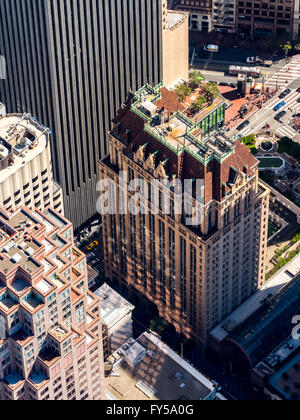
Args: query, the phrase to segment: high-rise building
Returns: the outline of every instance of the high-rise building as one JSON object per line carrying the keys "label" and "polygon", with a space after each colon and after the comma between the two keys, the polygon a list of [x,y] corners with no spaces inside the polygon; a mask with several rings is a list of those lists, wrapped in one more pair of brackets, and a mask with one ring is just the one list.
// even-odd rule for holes
{"label": "high-rise building", "polygon": [[189,24],[188,13],[184,12],[177,12],[168,11],[166,15],[164,13],[163,28],[163,77],[164,83],[167,87],[178,84],[182,80],[187,80],[189,76]]}
{"label": "high-rise building", "polygon": [[0,53],[6,60],[7,75],[6,80],[0,80],[0,98],[7,108],[7,112],[30,113],[52,129],[55,141],[53,143],[53,162],[54,176],[63,187],[65,212],[76,228],[96,213],[97,160],[108,152],[107,135],[115,112],[124,100],[130,88],[135,90],[146,83],[157,84],[162,80],[162,0],[28,0],[1,0],[0,5]]}
{"label": "high-rise building", "polygon": [[72,224],[58,213],[50,208],[43,211],[33,210],[24,207],[14,212],[0,211],[0,354],[1,358],[0,375],[0,400],[79,400],[104,399],[105,395],[103,384],[104,378],[100,300],[88,290],[86,260],[85,256],[74,246]]}
{"label": "high-rise building", "polygon": [[11,114],[0,117],[0,205],[7,210],[16,210],[24,205],[32,209],[35,208],[44,209],[49,206],[51,206],[60,213],[63,213],[63,204],[62,189],[53,179],[51,153],[50,149],[51,145],[51,130],[45,127],[31,116],[27,114],[22,115],[18,114]]}
{"label": "high-rise building", "polygon": [[[145,86],[130,98],[114,119],[114,127],[110,134],[110,154],[100,162],[100,179],[113,181],[117,191],[117,206],[113,205],[114,189],[109,199],[111,209],[103,218],[104,249],[107,277],[121,288],[127,288],[135,302],[141,302],[143,297],[155,304],[161,316],[174,325],[177,331],[202,343],[206,343],[208,332],[265,283],[265,261],[267,246],[269,191],[258,182],[258,162],[245,146],[224,134],[225,100],[215,91],[212,99],[212,86],[201,85],[188,97],[179,99],[181,95],[160,86],[153,88]],[[135,215],[133,211],[127,211],[127,201],[132,198],[132,188],[127,197],[128,183],[137,179],[142,180],[141,206],[144,210]],[[189,179],[192,184],[185,194],[183,207],[182,196],[175,187],[158,186],[159,192],[154,194],[152,184],[158,179],[171,182],[175,179],[182,181]],[[191,204],[199,217],[193,225],[189,218]],[[170,201],[168,212],[164,212],[166,200]],[[119,171],[124,171],[128,178],[120,178]],[[198,183],[200,194],[196,195]]]}

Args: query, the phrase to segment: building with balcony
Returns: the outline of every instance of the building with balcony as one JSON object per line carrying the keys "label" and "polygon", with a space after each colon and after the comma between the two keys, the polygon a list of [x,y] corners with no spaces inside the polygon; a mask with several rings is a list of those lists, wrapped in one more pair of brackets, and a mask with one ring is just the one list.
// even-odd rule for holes
{"label": "building with balcony", "polygon": [[[264,284],[268,226],[269,190],[260,184],[258,178],[258,162],[244,145],[232,138],[228,138],[222,129],[224,125],[225,103],[223,97],[217,93],[195,111],[194,102],[204,97],[206,87],[202,85],[188,97],[181,101],[176,93],[160,85],[156,87],[146,86],[130,96],[114,120],[114,127],[110,134],[110,154],[99,163],[100,179],[114,187],[116,194],[112,188],[112,201],[116,200],[116,204],[103,217],[103,231],[106,275],[118,288],[126,287],[134,302],[144,302],[146,311],[148,303],[155,305],[161,317],[174,326],[177,331],[205,346],[208,332]],[[141,188],[139,195],[140,210],[135,215],[128,203],[134,194],[136,182],[140,182]],[[190,187],[183,196],[178,183],[182,186],[186,180],[190,180]],[[119,171],[123,171],[127,175],[121,179]],[[157,185],[157,180],[162,181],[153,190],[153,184]],[[194,221],[189,220],[193,213]]]}
{"label": "building with balcony", "polygon": [[193,367],[161,341],[159,337],[150,332],[144,332],[137,340],[131,339],[113,354],[109,358],[107,364],[107,376],[105,379],[106,390],[108,399],[144,401],[167,400],[171,401],[186,400],[194,401],[201,400],[213,400],[221,398],[217,394],[216,385]]}
{"label": "building with balcony", "polygon": [[235,32],[236,7],[236,0],[213,0],[212,5],[212,12],[213,28],[216,30],[220,30],[225,31],[231,33]]}
{"label": "building with balcony", "polygon": [[52,170],[51,149],[51,131],[40,123],[34,118],[27,114],[22,115],[18,114],[4,114],[0,119],[0,205],[7,210],[15,210],[24,206],[33,209],[35,208],[44,209],[51,206],[60,213],[64,212],[62,190],[53,178]]}
{"label": "building with balcony", "polygon": [[57,212],[49,208],[43,211],[23,207],[15,211],[0,210],[0,216],[0,400],[96,400],[104,398],[103,377],[104,376],[100,300],[88,290],[86,258],[74,245],[72,224]]}

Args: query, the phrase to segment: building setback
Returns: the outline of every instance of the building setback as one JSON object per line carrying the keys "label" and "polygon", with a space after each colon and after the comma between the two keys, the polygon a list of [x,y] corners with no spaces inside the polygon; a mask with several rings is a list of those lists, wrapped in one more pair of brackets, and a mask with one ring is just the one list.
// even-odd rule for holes
{"label": "building setback", "polygon": [[[104,248],[106,267],[106,276],[121,288],[127,288],[138,303],[143,296],[156,305],[160,315],[176,327],[177,331],[205,344],[208,332],[264,284],[268,218],[269,191],[258,182],[258,162],[246,147],[233,139],[228,139],[222,130],[224,123],[224,99],[218,94],[195,115],[191,116],[191,101],[203,96],[206,91],[203,85],[181,103],[174,92],[160,86],[153,88],[146,86],[131,97],[115,118],[114,127],[110,135],[110,154],[100,162],[100,178],[114,180],[121,204],[126,197],[127,183],[119,179],[119,169],[128,174],[128,183],[138,178],[144,180],[142,207],[146,210],[136,216],[128,211],[125,215],[126,204],[116,206],[116,214],[105,214],[103,222]],[[160,186],[160,196],[170,197],[170,208],[168,214],[164,214],[162,198],[156,204],[148,192],[149,186],[156,178],[170,182],[175,179],[182,181],[189,179],[193,182],[193,194],[188,193],[195,210],[201,217],[195,226],[189,225],[187,209],[180,213],[182,196],[175,189],[171,190]],[[194,188],[197,180],[202,180],[203,186],[201,200],[194,196]],[[153,205],[155,210],[147,211]]]}
{"label": "building setback", "polygon": [[49,208],[43,212],[38,210],[30,211],[26,206],[14,212],[10,212],[0,209],[0,356],[1,360],[0,373],[0,400],[97,400],[105,398],[100,300],[88,290],[86,258],[74,245],[72,224],[58,213]]}
{"label": "building setback", "polygon": [[75,229],[96,213],[96,205],[97,161],[108,152],[107,133],[111,127],[110,121],[125,98],[129,88],[136,90],[147,82],[154,85],[162,80],[162,0],[28,0],[2,0],[0,4],[0,54],[6,58],[7,76],[6,80],[0,80],[0,98],[7,108],[7,112],[30,113],[52,129],[54,134],[53,161],[54,176],[63,187],[66,216],[71,220]]}

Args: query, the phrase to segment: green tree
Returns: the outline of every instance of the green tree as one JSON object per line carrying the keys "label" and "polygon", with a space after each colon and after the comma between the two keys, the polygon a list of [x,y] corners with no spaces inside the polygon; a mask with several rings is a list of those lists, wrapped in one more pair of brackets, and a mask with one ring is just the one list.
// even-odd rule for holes
{"label": "green tree", "polygon": [[185,101],[183,100],[192,93],[191,88],[184,83],[182,84],[176,88],[175,93],[176,94],[179,101],[181,102]]}
{"label": "green tree", "polygon": [[199,84],[205,80],[205,78],[200,71],[196,71],[190,74],[190,81],[194,81],[198,83],[198,86],[201,85]]}

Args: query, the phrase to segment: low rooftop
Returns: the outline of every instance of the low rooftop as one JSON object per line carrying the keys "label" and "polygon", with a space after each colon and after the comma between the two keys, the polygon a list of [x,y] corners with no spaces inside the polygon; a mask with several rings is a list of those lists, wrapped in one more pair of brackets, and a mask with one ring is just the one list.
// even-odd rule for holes
{"label": "low rooftop", "polygon": [[44,150],[47,147],[49,138],[51,131],[38,122],[35,118],[28,114],[7,114],[7,115],[0,117],[0,182],[3,181],[14,173],[23,166],[24,163],[28,163]]}
{"label": "low rooftop", "polygon": [[113,366],[112,374],[106,380],[106,391],[118,400],[195,400],[214,399],[216,392],[214,385],[199,372],[181,358],[152,333],[144,332],[136,341],[132,339],[119,350],[111,356],[108,360]]}
{"label": "low rooftop", "polygon": [[253,366],[254,366],[265,357],[281,343],[285,339],[290,335],[293,327],[291,323],[294,316],[299,312],[300,302],[300,273],[296,278],[289,283],[272,298],[268,300],[252,315],[230,333],[228,338],[232,342],[236,343],[248,356]]}
{"label": "low rooftop", "polygon": [[300,390],[299,386],[300,380],[300,351],[298,351],[292,358],[285,362],[275,374],[269,379],[269,383],[277,395],[286,400],[300,400]]}
{"label": "low rooftop", "polygon": [[249,317],[266,303],[266,301],[274,296],[284,287],[293,280],[296,275],[300,273],[300,255],[299,255],[294,259],[275,275],[258,291],[216,327],[210,332],[211,339],[219,343],[223,340],[239,325],[246,321]]}
{"label": "low rooftop", "polygon": [[113,289],[109,285],[105,283],[98,289],[93,293],[100,298],[101,304],[101,314],[102,322],[105,323],[109,330],[111,328],[125,316],[134,310],[134,306]]}

